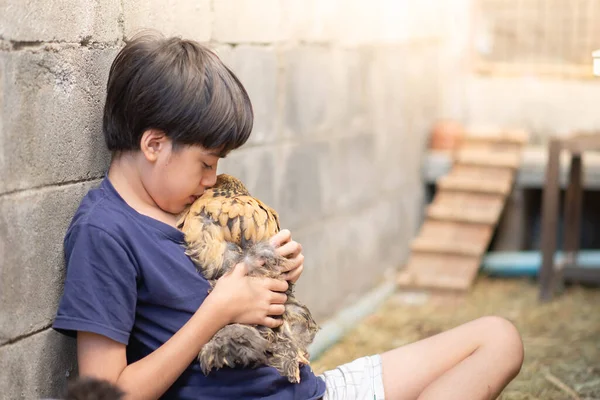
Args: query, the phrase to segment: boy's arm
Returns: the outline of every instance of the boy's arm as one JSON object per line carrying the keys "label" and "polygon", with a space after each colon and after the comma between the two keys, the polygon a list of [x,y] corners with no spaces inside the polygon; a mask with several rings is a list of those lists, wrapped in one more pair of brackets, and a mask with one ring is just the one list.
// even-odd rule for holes
{"label": "boy's arm", "polygon": [[245,275],[245,264],[239,264],[232,273],[220,279],[214,289],[191,319],[170,339],[155,351],[137,362],[127,365],[125,345],[103,336],[91,333],[82,332],[78,333],[78,359],[80,375],[99,377],[115,383],[127,393],[128,399],[155,399],[160,397],[175,381],[197,356],[201,349],[219,329],[232,322],[266,325],[270,327],[279,326],[281,322],[268,316],[283,314],[286,297],[282,292],[287,289],[287,283],[278,280],[250,278]]}

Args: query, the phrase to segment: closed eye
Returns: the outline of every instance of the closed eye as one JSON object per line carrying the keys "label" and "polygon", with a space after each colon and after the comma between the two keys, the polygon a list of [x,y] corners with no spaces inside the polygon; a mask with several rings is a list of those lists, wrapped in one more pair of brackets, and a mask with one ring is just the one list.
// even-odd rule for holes
{"label": "closed eye", "polygon": [[213,168],[214,167],[203,162],[204,167],[209,170],[212,170]]}

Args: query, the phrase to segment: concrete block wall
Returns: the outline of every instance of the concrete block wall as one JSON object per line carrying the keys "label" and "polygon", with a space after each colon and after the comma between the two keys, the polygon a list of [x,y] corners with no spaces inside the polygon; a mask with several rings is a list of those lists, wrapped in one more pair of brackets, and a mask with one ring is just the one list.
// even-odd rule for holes
{"label": "concrete block wall", "polygon": [[[565,136],[581,131],[600,132],[600,78],[569,78],[523,70],[522,73],[502,74],[495,72],[480,74],[474,69],[474,56],[475,50],[492,45],[485,28],[494,25],[485,25],[481,16],[477,16],[478,0],[450,0],[445,10],[447,30],[453,32],[448,37],[442,51],[444,84],[443,89],[442,116],[457,119],[465,124],[474,126],[489,125],[524,128],[531,133],[530,140],[533,145],[546,145],[552,136]],[[508,40],[527,40],[528,32],[524,32],[525,36],[518,38],[507,36]],[[590,73],[592,68],[592,58],[590,52],[589,59]]]}
{"label": "concrete block wall", "polygon": [[[466,118],[474,124],[493,124],[523,127],[531,132],[531,143],[537,145],[546,145],[551,137],[563,137],[584,131],[600,133],[600,78],[587,78],[582,80],[529,76],[481,76],[473,74],[467,79],[466,106]],[[590,55],[590,70],[593,63]]]}
{"label": "concrete block wall", "polygon": [[[64,272],[62,241],[67,225],[83,194],[100,181],[111,156],[104,150],[101,129],[101,114],[108,68],[125,39],[141,28],[153,27],[168,35],[180,35],[209,44],[233,69],[250,92],[257,116],[253,134],[247,145],[224,160],[221,170],[236,174],[246,182],[254,194],[281,211],[282,222],[305,247],[306,269],[297,291],[321,322],[388,277],[387,273],[401,265],[419,221],[422,196],[420,169],[428,127],[441,112],[444,11],[449,0],[265,0],[253,2],[238,0],[108,0],[90,1],[42,0],[34,2],[0,0],[0,257],[0,398],[28,399],[60,395],[68,376],[75,372],[74,342],[49,329],[62,288]],[[426,11],[438,6],[439,13]]]}

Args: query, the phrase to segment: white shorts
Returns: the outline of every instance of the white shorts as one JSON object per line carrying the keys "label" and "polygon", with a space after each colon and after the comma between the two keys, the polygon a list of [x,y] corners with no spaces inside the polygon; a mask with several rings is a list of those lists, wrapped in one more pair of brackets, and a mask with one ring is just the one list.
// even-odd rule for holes
{"label": "white shorts", "polygon": [[344,364],[332,370],[325,372],[319,376],[326,382],[326,391],[323,400],[384,400],[384,389],[382,375],[382,369],[381,358],[378,354],[357,359],[349,363]]}

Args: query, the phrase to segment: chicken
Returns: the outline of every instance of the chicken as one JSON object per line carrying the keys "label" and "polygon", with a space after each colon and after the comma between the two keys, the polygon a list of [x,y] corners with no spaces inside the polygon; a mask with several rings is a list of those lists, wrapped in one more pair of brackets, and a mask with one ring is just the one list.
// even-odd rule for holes
{"label": "chicken", "polygon": [[[280,278],[288,260],[278,255],[268,240],[280,230],[278,213],[256,198],[252,197],[241,181],[229,175],[222,174],[217,177],[216,185],[209,189],[182,214],[178,226],[185,235],[186,251],[213,288],[217,280],[243,260],[248,266],[248,276]],[[309,310],[295,298],[292,283],[286,293],[285,313],[281,316],[284,322],[280,327],[272,329],[264,326],[254,326],[239,324],[230,324],[221,329],[203,348],[198,357],[203,372],[207,374],[213,369],[228,367],[254,367],[265,364],[275,368],[292,383],[300,382],[300,365],[309,363],[308,346],[313,340],[318,328]]]}

